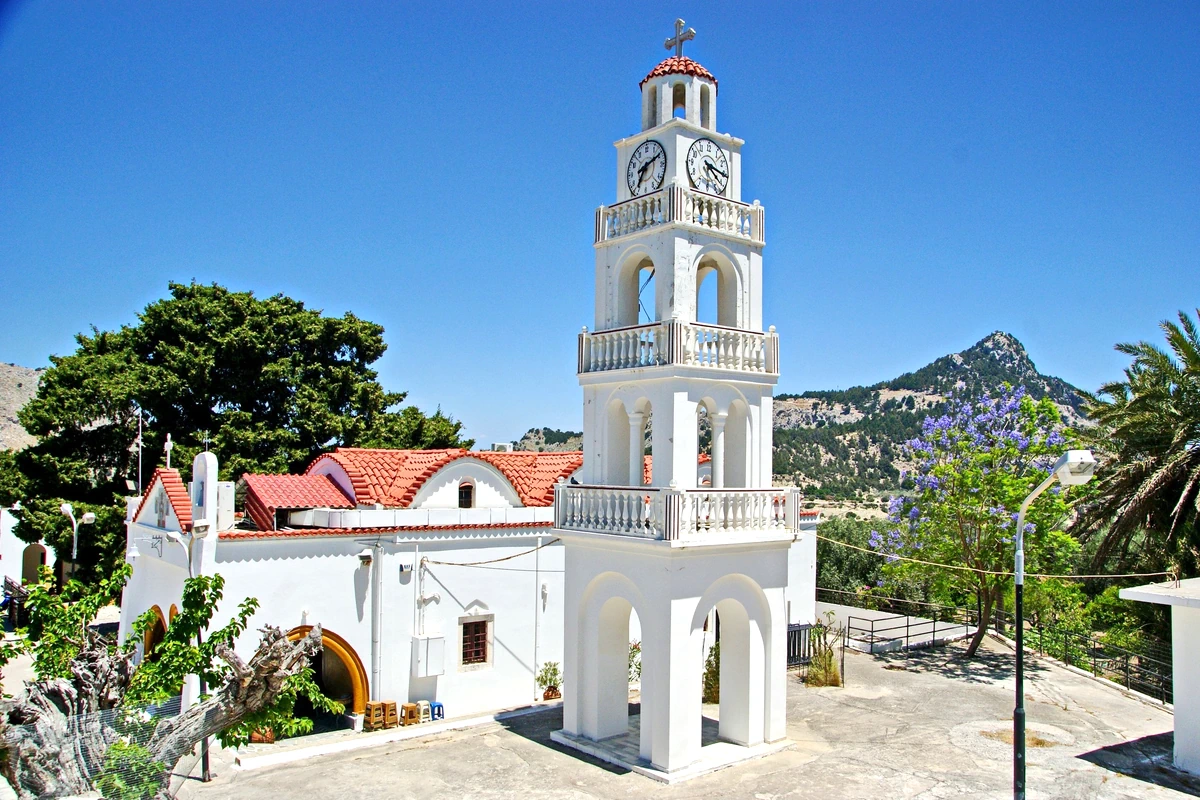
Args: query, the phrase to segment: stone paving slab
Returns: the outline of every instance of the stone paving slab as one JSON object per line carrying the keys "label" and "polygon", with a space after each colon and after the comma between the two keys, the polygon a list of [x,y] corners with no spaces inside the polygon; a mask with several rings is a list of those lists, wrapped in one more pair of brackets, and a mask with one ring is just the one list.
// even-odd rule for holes
{"label": "stone paving slab", "polygon": [[[1011,726],[1013,699],[1012,652],[993,644],[974,661],[961,660],[962,646],[872,656],[846,652],[847,686],[810,689],[788,676],[788,736],[794,747],[680,784],[665,785],[552,742],[549,734],[561,728],[561,709],[531,714],[482,727],[250,772],[239,772],[219,762],[216,781],[206,786],[190,781],[182,797],[246,800],[287,797],[360,799],[364,797],[425,798],[624,798],[656,800],[721,797],[772,800],[779,798],[912,798],[922,800],[951,797],[1011,798],[1011,744],[1003,738]],[[1029,799],[1200,798],[1200,776],[1189,777],[1170,768],[1172,717],[1167,709],[1133,698],[1036,657],[1029,661],[1026,686],[1029,727],[1041,744],[1028,750]]]}

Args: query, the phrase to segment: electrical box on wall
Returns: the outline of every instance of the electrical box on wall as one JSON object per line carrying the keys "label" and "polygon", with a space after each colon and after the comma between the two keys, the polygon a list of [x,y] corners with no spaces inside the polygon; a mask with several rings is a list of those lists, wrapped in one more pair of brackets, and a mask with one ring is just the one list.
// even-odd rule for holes
{"label": "electrical box on wall", "polygon": [[413,636],[413,652],[413,677],[419,678],[441,676],[444,672],[444,663],[445,641],[443,636]]}

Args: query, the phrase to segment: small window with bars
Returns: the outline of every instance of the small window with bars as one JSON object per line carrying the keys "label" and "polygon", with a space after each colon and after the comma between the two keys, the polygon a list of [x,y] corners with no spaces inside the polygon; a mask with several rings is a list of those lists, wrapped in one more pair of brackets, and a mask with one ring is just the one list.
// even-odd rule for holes
{"label": "small window with bars", "polygon": [[488,663],[488,621],[463,622],[462,627],[462,665]]}
{"label": "small window with bars", "polygon": [[464,482],[459,485],[458,506],[460,508],[468,509],[474,507],[474,485],[468,482]]}

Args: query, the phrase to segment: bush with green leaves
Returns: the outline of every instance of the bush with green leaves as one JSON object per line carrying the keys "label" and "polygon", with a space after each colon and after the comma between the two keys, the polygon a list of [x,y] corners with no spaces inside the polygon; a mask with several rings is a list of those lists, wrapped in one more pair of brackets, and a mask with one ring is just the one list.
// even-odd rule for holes
{"label": "bush with green leaves", "polygon": [[715,704],[720,702],[720,642],[718,641],[710,648],[704,665],[702,689],[702,702],[708,704]]}
{"label": "bush with green leaves", "polygon": [[558,688],[562,685],[562,676],[559,662],[551,661],[543,664],[536,677],[536,684],[543,689]]}

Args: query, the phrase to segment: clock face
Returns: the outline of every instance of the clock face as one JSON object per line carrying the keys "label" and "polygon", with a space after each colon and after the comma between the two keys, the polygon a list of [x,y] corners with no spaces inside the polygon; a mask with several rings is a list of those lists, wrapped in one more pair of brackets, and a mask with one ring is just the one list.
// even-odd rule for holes
{"label": "clock face", "polygon": [[687,170],[692,185],[699,190],[716,195],[722,195],[727,187],[729,172],[728,162],[724,153],[716,143],[706,137],[695,141],[689,149],[687,157]]}
{"label": "clock face", "polygon": [[653,140],[647,140],[637,147],[630,158],[627,169],[627,182],[630,193],[634,197],[658,190],[663,184],[666,167],[666,153],[661,144]]}

